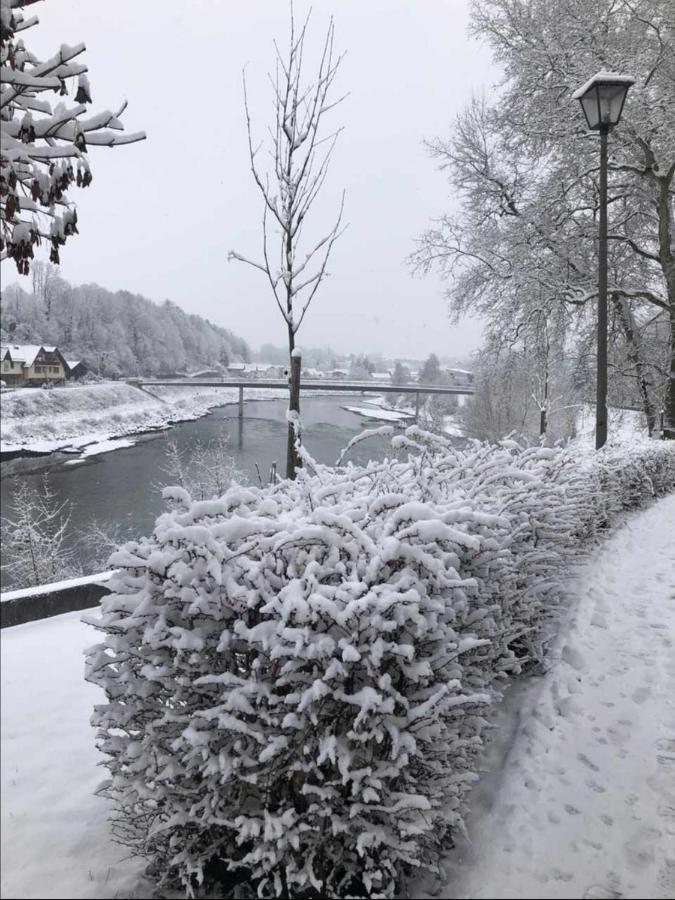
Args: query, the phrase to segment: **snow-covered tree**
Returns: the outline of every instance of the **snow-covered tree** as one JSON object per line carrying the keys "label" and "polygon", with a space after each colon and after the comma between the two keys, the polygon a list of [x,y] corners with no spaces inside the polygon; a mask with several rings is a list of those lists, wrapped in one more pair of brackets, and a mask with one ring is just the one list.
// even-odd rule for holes
{"label": "snow-covered tree", "polygon": [[46,584],[64,579],[81,573],[76,561],[73,546],[69,546],[66,535],[70,517],[69,503],[59,501],[46,476],[36,485],[22,479],[13,495],[10,514],[1,521],[3,565],[11,587],[22,588]]}
{"label": "snow-covered tree", "polygon": [[420,384],[440,384],[442,379],[442,375],[440,366],[440,362],[436,354],[432,353],[425,361],[420,370],[418,380]]}
{"label": "snow-covered tree", "polygon": [[409,368],[403,365],[400,361],[396,361],[392,375],[392,383],[397,384],[405,384],[411,382],[411,376]]}
{"label": "snow-covered tree", "polygon": [[[461,213],[442,217],[421,239],[414,261],[424,268],[438,264],[450,280],[448,295],[454,315],[471,310],[484,315],[496,330],[523,322],[535,306],[566,307],[569,337],[587,332],[593,325],[597,280],[598,153],[595,138],[587,132],[572,91],[599,69],[621,70],[636,76],[621,121],[610,139],[610,298],[615,326],[610,333],[617,353],[625,347],[622,375],[631,374],[650,422],[663,403],[668,433],[675,427],[675,237],[673,218],[675,163],[675,109],[671,99],[675,70],[673,6],[668,0],[602,0],[589,6],[584,0],[562,0],[554,3],[529,0],[477,0],[473,7],[473,32],[488,41],[504,71],[504,82],[493,104],[476,98],[458,118],[452,138],[430,141],[430,150],[446,170],[462,201]],[[664,356],[655,360],[645,334],[656,317],[668,333]]]}
{"label": "snow-covered tree", "polygon": [[[85,50],[84,44],[64,45],[48,60],[40,60],[25,45],[22,34],[39,20],[34,16],[25,19],[23,10],[39,0],[0,0],[0,119],[2,133],[0,147],[0,259],[13,259],[20,274],[28,274],[35,247],[45,241],[51,246],[50,261],[59,263],[59,247],[78,230],[77,211],[67,192],[74,186],[86,187],[93,181],[87,150],[94,145],[112,147],[143,140],[144,132],[122,135],[123,126],[120,117],[127,106],[125,101],[115,113],[109,110],[87,115],[87,106],[92,100],[86,65],[78,59]],[[50,98],[55,94],[59,97],[73,95],[73,101],[61,100],[54,104]]]}
{"label": "snow-covered tree", "polygon": [[189,315],[169,300],[157,304],[140,295],[135,295],[126,291],[112,292],[94,283],[74,287],[57,274],[58,270],[48,263],[34,261],[31,267],[35,292],[31,294],[14,285],[5,288],[0,298],[0,310],[4,342],[57,345],[70,359],[83,359],[92,371],[106,377],[113,375],[165,375],[223,364],[223,360],[248,360],[249,348],[245,341],[231,332],[196,315]]}
{"label": "snow-covered tree", "polygon": [[306,81],[303,66],[308,18],[297,33],[291,4],[290,41],[285,55],[276,47],[276,70],[272,79],[275,117],[269,132],[271,137],[269,172],[259,158],[262,145],[254,139],[244,78],[244,96],[251,170],[263,200],[263,248],[261,261],[251,260],[231,250],[229,258],[245,262],[264,273],[286,326],[288,341],[290,389],[287,464],[287,477],[293,478],[301,461],[296,448],[300,394],[300,363],[296,346],[296,336],[312,301],[327,275],[327,264],[335,242],[343,231],[344,192],[334,224],[321,236],[316,235],[305,243],[302,236],[307,228],[307,218],[325,181],[332,152],[341,129],[325,132],[325,118],[343,99],[333,97],[334,83],[342,58],[334,52],[334,25],[331,18],[314,76]]}

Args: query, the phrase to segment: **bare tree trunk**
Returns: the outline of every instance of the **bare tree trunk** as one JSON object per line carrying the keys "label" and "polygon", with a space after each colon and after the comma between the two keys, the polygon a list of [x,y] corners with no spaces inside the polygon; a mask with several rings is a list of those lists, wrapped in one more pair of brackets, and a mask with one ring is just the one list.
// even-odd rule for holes
{"label": "bare tree trunk", "polygon": [[675,164],[673,164],[665,175],[658,178],[659,194],[657,208],[659,227],[659,260],[666,281],[669,321],[669,372],[665,387],[663,439],[675,439],[675,246],[673,228],[673,200],[671,194],[672,186],[675,175]]}
{"label": "bare tree trunk", "polygon": [[664,408],[664,416],[663,435],[664,439],[675,439],[675,296],[670,307],[670,326],[669,345],[670,367],[669,376],[666,385]]}
{"label": "bare tree trunk", "polygon": [[652,436],[657,424],[657,415],[650,391],[652,386],[648,379],[643,360],[640,345],[636,333],[634,320],[625,300],[615,295],[613,296],[618,314],[618,318],[625,336],[627,344],[628,358],[634,367],[638,390],[646,417],[649,435]]}
{"label": "bare tree trunk", "polygon": [[544,379],[544,401],[540,413],[540,436],[545,435],[547,430],[547,415],[548,393],[549,388],[548,377],[548,369],[546,369]]}
{"label": "bare tree trunk", "polygon": [[[290,356],[289,385],[290,390],[289,403],[289,411],[293,419],[299,423],[300,401],[301,359],[300,355],[293,355],[293,349]],[[287,453],[287,478],[292,479],[296,478],[296,470],[302,466],[302,461],[296,447],[296,441],[299,437],[299,425],[290,420],[288,424]]]}

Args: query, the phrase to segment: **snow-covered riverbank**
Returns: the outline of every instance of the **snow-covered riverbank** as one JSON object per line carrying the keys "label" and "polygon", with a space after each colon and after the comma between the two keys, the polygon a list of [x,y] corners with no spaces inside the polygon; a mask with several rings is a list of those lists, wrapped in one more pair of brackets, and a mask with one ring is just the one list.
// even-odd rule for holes
{"label": "snow-covered riverbank", "polygon": [[[146,389],[123,382],[105,382],[98,384],[47,389],[25,389],[7,392],[3,396],[1,416],[2,439],[0,443],[0,452],[5,458],[17,455],[43,455],[57,451],[74,453],[73,464],[90,456],[129,446],[134,443],[133,436],[146,432],[165,429],[176,423],[200,418],[216,407],[237,403],[239,390],[233,388],[163,385]],[[344,406],[365,418],[408,423],[414,418],[414,409],[390,407],[384,396],[371,396],[358,407]],[[255,393],[246,391],[246,400],[283,399],[287,393],[281,388],[256,388]],[[446,427],[446,433],[454,435],[461,434],[461,429],[453,421],[452,428]],[[345,391],[345,396],[354,396],[353,391]]]}
{"label": "snow-covered riverbank", "polygon": [[[216,407],[237,401],[238,393],[234,388],[175,386],[153,387],[151,391],[121,382],[108,382],[99,384],[49,389],[27,389],[13,392],[3,397],[1,421],[2,433],[1,454],[44,454],[58,450],[78,452],[86,447],[86,455],[130,445],[128,440],[122,442],[117,439],[148,431],[164,429],[177,422],[197,419]],[[285,395],[283,390],[265,389],[256,392],[256,399],[275,399]]]}

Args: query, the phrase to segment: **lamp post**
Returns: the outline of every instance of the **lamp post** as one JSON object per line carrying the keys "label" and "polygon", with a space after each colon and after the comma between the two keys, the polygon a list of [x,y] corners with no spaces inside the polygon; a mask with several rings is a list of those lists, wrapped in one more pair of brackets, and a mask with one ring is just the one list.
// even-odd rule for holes
{"label": "lamp post", "polygon": [[573,94],[573,98],[579,100],[589,128],[600,133],[599,225],[597,362],[596,403],[596,450],[605,445],[607,437],[607,156],[608,132],[619,122],[628,90],[635,81],[634,77],[608,72],[598,72]]}

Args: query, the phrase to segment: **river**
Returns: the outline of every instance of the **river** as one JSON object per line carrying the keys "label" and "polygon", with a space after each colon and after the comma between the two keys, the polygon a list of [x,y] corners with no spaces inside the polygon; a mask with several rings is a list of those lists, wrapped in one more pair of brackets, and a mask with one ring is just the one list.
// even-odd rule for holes
{"label": "river", "polygon": [[[212,444],[222,435],[227,436],[227,451],[243,482],[259,485],[258,470],[266,482],[273,462],[277,462],[279,474],[284,474],[286,445],[286,402],[281,400],[246,401],[244,419],[239,421],[236,405],[216,408],[210,415],[174,426],[170,430],[139,436],[133,446],[89,458],[74,465],[71,457],[61,454],[31,460],[21,459],[3,464],[2,516],[11,515],[14,495],[21,479],[36,485],[46,472],[57,503],[66,503],[70,513],[66,538],[84,571],[91,571],[97,552],[81,538],[91,531],[94,522],[121,539],[150,533],[157,515],[164,509],[160,489],[172,480],[166,473],[169,442],[174,441],[179,451],[187,451],[197,443]],[[341,407],[350,404],[366,405],[363,398],[323,397],[302,398],[303,443],[314,458],[323,463],[334,463],[343,447],[361,430],[374,424]],[[348,457],[356,463],[383,456],[387,444],[382,439],[374,438],[354,448]]]}

